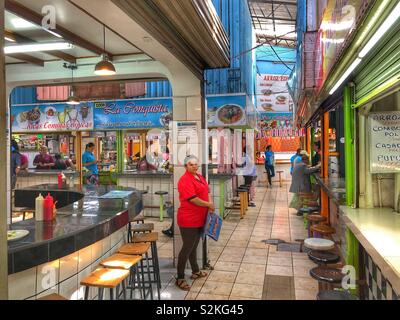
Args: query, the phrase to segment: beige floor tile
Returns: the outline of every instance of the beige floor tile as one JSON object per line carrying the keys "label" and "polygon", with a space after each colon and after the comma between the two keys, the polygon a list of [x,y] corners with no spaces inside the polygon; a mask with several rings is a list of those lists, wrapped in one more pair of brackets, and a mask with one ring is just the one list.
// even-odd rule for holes
{"label": "beige floor tile", "polygon": [[242,254],[237,255],[227,254],[221,254],[221,255],[218,260],[218,261],[233,262],[242,262],[243,256]]}
{"label": "beige floor tile", "polygon": [[198,292],[190,292],[186,295],[185,300],[196,300],[197,296],[198,296]]}
{"label": "beige floor tile", "polygon": [[239,269],[239,272],[256,273],[265,273],[265,266],[257,264],[243,263],[242,263]]}
{"label": "beige floor tile", "polygon": [[295,290],[296,300],[316,300],[316,295],[318,293],[313,290]]}
{"label": "beige floor tile", "polygon": [[238,284],[235,284],[232,291],[231,296],[244,297],[246,297],[256,299],[261,299],[263,291],[263,287],[262,285],[258,285],[240,284],[236,283]]}
{"label": "beige floor tile", "polygon": [[249,254],[245,254],[242,261],[243,263],[256,264],[264,265],[264,267],[267,263],[267,259],[268,259],[266,255],[264,256],[256,256]]}
{"label": "beige floor tile", "polygon": [[248,248],[256,248],[261,249],[268,248],[268,247],[265,243],[261,242],[257,242],[251,241],[248,244]]}
{"label": "beige floor tile", "polygon": [[229,300],[229,296],[225,295],[209,294],[205,294],[201,293],[197,296],[196,300]]}
{"label": "beige floor tile", "polygon": [[284,266],[267,265],[266,274],[269,275],[289,276],[293,276],[293,271],[292,267]]}
{"label": "beige floor tile", "polygon": [[293,266],[294,268],[301,267],[306,267],[310,269],[317,266],[314,262],[308,259],[309,260],[303,259],[297,259],[293,258]]}
{"label": "beige floor tile", "polygon": [[259,299],[257,299],[245,297],[234,296],[230,296],[229,299],[230,300],[261,300],[261,298]]}
{"label": "beige floor tile", "polygon": [[292,255],[293,259],[299,260],[297,259],[305,260],[309,260],[308,255],[305,253],[293,252]]}
{"label": "beige floor tile", "polygon": [[273,255],[269,255],[268,260],[268,265],[283,266],[292,267],[292,258],[290,257],[285,257]]}
{"label": "beige floor tile", "polygon": [[200,292],[205,282],[203,281],[202,281],[197,280],[193,282],[191,286],[190,292],[196,292],[196,293]]}
{"label": "beige floor tile", "polygon": [[248,248],[245,253],[246,254],[250,255],[259,256],[263,257],[268,255],[268,250],[266,249],[250,248]]}
{"label": "beige floor tile", "polygon": [[206,281],[201,290],[200,293],[205,294],[225,295],[229,296],[231,293],[234,283],[216,282],[210,281]]}
{"label": "beige floor tile", "polygon": [[[297,277],[309,277],[310,275],[310,269],[313,269],[309,267],[294,267],[293,270],[294,276]],[[313,267],[315,267],[314,265]]]}
{"label": "beige floor tile", "polygon": [[236,276],[237,276],[237,272],[223,271],[213,270],[208,278],[208,281],[222,282],[231,283],[235,282]]}
{"label": "beige floor tile", "polygon": [[296,291],[297,290],[318,290],[318,282],[314,279],[310,277],[294,277],[294,282]]}
{"label": "beige floor tile", "polygon": [[246,248],[248,244],[248,240],[230,240],[226,245],[226,247],[233,247],[242,248]]}
{"label": "beige floor tile", "polygon": [[227,246],[222,253],[225,254],[229,254],[240,255],[238,254],[244,255],[246,249],[244,246],[243,248],[239,247],[229,247]]}
{"label": "beige floor tile", "polygon": [[229,262],[219,261],[215,264],[214,269],[214,270],[221,271],[227,271],[236,272],[238,271],[241,264],[242,263],[236,262]]}
{"label": "beige floor tile", "polygon": [[264,283],[265,276],[265,272],[260,273],[258,272],[247,272],[239,271],[235,283],[246,284],[259,285]]}

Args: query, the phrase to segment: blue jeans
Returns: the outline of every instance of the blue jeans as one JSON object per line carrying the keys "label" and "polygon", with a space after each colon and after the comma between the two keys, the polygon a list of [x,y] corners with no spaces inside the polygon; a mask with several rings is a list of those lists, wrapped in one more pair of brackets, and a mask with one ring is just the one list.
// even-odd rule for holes
{"label": "blue jeans", "polygon": [[275,173],[274,166],[272,165],[265,165],[265,168],[267,173],[269,185],[272,185],[272,178],[275,177]]}

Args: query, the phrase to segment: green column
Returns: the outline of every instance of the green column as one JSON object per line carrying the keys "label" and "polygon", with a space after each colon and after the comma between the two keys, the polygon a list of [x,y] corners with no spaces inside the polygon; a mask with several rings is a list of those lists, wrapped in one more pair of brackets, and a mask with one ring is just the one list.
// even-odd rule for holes
{"label": "green column", "polygon": [[[350,265],[354,267],[355,268],[356,276],[356,280],[359,280],[360,271],[359,256],[359,244],[358,240],[354,235],[349,229],[350,228],[346,228],[346,265]],[[352,294],[356,294],[357,296],[358,291],[358,287],[354,290],[350,290]]]}
{"label": "green column", "polygon": [[351,105],[351,90],[349,86],[344,87],[344,99],[343,103],[344,121],[345,155],[345,174],[346,196],[346,202],[348,206],[353,205],[354,201],[354,173],[353,169],[354,157],[354,150],[353,146],[354,142],[354,111]]}
{"label": "green column", "polygon": [[123,131],[119,130],[118,132],[117,130],[117,162],[116,171],[117,173],[121,173],[124,169],[124,148]]}

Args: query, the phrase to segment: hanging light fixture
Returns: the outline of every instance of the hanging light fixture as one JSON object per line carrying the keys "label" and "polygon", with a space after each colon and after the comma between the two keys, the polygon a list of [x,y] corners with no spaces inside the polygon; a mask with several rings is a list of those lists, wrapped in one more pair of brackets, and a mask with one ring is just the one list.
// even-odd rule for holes
{"label": "hanging light fixture", "polygon": [[104,48],[104,52],[102,56],[102,60],[95,66],[95,71],[93,72],[97,75],[102,76],[107,76],[114,75],[116,74],[116,70],[112,62],[110,61],[108,56],[106,52],[106,28],[104,24],[103,27],[103,34]]}
{"label": "hanging light fixture", "polygon": [[72,77],[71,90],[70,95],[67,100],[67,104],[70,105],[79,105],[80,103],[80,101],[76,98],[73,87],[74,81],[74,70],[78,69],[76,68],[78,67],[74,64],[70,64],[69,66],[65,66],[70,69],[71,69],[72,73]]}

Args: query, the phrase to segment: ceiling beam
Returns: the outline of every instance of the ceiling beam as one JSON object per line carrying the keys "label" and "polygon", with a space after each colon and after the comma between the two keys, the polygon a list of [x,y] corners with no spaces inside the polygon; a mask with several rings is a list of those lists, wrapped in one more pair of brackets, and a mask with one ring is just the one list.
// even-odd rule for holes
{"label": "ceiling beam", "polygon": [[[66,40],[80,47],[90,51],[99,55],[103,54],[104,50],[98,46],[66,29],[56,24],[56,28],[51,30],[51,31],[55,32],[60,35]],[[42,20],[43,19],[42,15],[28,8],[13,0],[5,0],[5,10],[10,12],[18,16],[39,26],[41,26]],[[105,51],[108,55],[111,60],[112,58],[112,53]]]}
{"label": "ceiling beam", "polygon": [[[29,38],[14,32],[7,30],[3,32],[5,33],[5,37],[12,39],[16,41],[16,43],[22,43],[20,44],[27,43],[34,43],[38,42]],[[62,51],[57,50],[54,50],[50,51],[43,52],[45,53],[63,60],[70,63],[76,63],[76,57]]]}
{"label": "ceiling beam", "polygon": [[281,21],[296,22],[296,20],[294,19],[284,18],[276,17],[274,18],[270,17],[256,16],[252,16],[252,18],[256,18],[256,17],[261,20],[270,20]]}
{"label": "ceiling beam", "polygon": [[44,61],[35,57],[31,56],[27,54],[21,53],[15,53],[13,54],[7,54],[6,56],[23,61],[29,63],[39,66],[43,67],[44,65]]}

